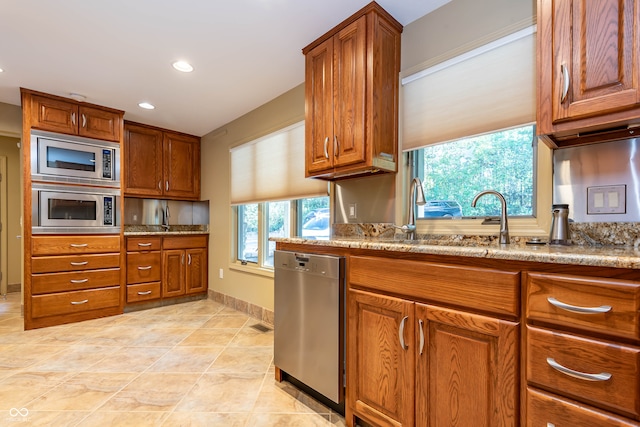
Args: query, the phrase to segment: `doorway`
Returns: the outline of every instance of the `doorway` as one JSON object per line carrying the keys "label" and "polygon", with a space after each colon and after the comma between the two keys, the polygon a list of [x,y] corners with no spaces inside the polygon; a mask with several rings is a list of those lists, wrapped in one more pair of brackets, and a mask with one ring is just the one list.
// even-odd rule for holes
{"label": "doorway", "polygon": [[0,293],[5,299],[7,292],[8,270],[7,271],[8,258],[7,231],[8,233],[7,210],[7,203],[8,198],[7,191],[7,156],[0,156]]}

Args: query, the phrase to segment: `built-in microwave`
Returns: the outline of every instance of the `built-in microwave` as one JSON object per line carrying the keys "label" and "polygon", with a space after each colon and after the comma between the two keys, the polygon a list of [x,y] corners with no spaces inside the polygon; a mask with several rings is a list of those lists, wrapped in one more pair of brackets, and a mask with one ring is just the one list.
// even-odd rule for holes
{"label": "built-in microwave", "polygon": [[120,187],[120,146],[116,143],[34,130],[31,134],[31,172],[32,180],[37,181],[72,183],[113,187]]}
{"label": "built-in microwave", "polygon": [[68,234],[95,234],[120,233],[119,217],[120,189],[101,188],[77,186],[67,186],[33,183],[32,188],[32,234]]}

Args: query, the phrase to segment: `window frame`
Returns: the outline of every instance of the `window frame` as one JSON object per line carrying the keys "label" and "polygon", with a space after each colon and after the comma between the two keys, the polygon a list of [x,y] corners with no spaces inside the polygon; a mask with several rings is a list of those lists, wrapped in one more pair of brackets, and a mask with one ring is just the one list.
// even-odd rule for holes
{"label": "window frame", "polygon": [[[534,150],[534,212],[532,217],[509,216],[509,231],[511,236],[546,237],[550,228],[551,216],[543,213],[551,211],[552,201],[552,195],[553,151],[536,135],[537,146]],[[476,218],[452,218],[448,219],[434,218],[416,218],[416,233],[432,235],[476,235],[481,236],[497,234],[499,225],[482,225],[484,217]],[[396,179],[396,193],[403,196],[396,199],[396,218],[401,218],[400,223],[406,223],[408,200],[409,196],[408,191],[412,177],[412,165],[411,152],[404,152],[404,163],[400,179]]]}

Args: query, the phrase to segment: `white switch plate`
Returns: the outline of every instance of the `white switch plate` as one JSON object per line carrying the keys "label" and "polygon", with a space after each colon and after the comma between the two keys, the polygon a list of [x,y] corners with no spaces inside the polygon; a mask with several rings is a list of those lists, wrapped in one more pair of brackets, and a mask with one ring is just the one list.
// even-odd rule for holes
{"label": "white switch plate", "polygon": [[355,203],[350,203],[348,206],[348,219],[356,219],[357,217],[357,204]]}
{"label": "white switch plate", "polygon": [[222,279],[223,279],[224,273],[224,271],[221,267],[219,270],[219,278]]}
{"label": "white switch plate", "polygon": [[613,186],[609,186],[587,187],[587,214],[622,214],[626,213],[626,185],[617,185]]}

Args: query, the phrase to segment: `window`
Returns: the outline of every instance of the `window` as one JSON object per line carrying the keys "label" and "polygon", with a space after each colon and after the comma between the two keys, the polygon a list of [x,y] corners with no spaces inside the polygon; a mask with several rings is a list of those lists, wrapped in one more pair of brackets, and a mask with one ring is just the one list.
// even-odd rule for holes
{"label": "window", "polygon": [[[236,230],[235,253],[232,257],[234,264],[269,269],[273,268],[275,243],[268,240],[273,237],[287,237],[301,234],[304,224],[303,219],[310,215],[320,214],[319,209],[326,208],[328,213],[329,199],[326,195],[328,187],[326,182],[305,178],[304,137],[304,122],[299,122],[260,138],[239,145],[230,149],[231,177],[231,204],[236,214]],[[320,237],[323,232],[328,239],[329,224],[327,215],[326,229],[313,229]]]}
{"label": "window", "polygon": [[498,216],[501,209],[500,202],[496,197],[486,196],[478,200],[476,209],[471,206],[472,200],[478,192],[489,189],[497,190],[506,198],[508,216],[533,216],[535,203],[534,173],[535,153],[534,147],[535,135],[534,124],[440,144],[427,146],[414,151],[415,165],[415,173],[422,181],[427,204],[418,207],[417,218],[454,218]]}
{"label": "window", "polygon": [[266,202],[240,205],[236,206],[237,212],[237,248],[236,259],[244,265],[253,265],[265,268],[273,268],[274,262],[275,242],[270,241],[270,237],[289,237],[293,235],[301,235],[307,238],[328,239],[330,230],[329,207],[329,197],[316,197],[289,201]]}

